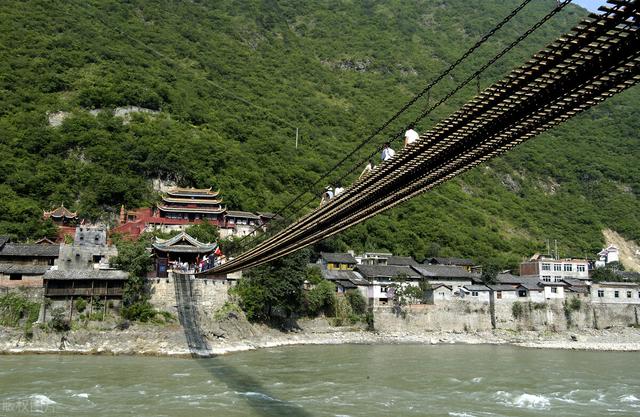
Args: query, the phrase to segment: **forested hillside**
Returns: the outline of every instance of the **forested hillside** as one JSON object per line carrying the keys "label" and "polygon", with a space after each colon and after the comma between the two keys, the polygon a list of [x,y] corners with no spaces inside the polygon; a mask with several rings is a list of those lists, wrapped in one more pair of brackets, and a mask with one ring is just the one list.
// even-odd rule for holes
{"label": "forested hillside", "polygon": [[[157,198],[150,186],[151,179],[173,180],[184,186],[220,188],[230,209],[275,211],[318,178],[520,3],[512,0],[461,0],[299,1],[295,0],[193,1],[6,1],[0,11],[0,232],[23,240],[51,233],[51,225],[41,222],[42,211],[63,203],[89,219],[109,219],[121,206],[134,207],[152,204]],[[558,239],[561,255],[590,256],[603,242],[601,230],[609,227],[629,239],[640,240],[638,141],[640,90],[636,87],[480,168],[323,243],[325,248],[386,249],[405,256],[454,255],[483,259],[494,258],[506,265],[544,247],[545,239]],[[533,1],[520,14],[430,94],[433,103],[555,6],[555,0]],[[486,87],[586,16],[586,11],[570,5],[489,70],[479,83]],[[415,117],[427,105],[426,98],[335,174],[336,178]],[[475,85],[465,89],[416,128],[423,132],[477,93]],[[135,105],[158,112],[115,117],[111,109]],[[49,117],[58,112],[67,113],[60,126],[51,126]],[[300,147],[295,149],[295,128],[300,129]]]}

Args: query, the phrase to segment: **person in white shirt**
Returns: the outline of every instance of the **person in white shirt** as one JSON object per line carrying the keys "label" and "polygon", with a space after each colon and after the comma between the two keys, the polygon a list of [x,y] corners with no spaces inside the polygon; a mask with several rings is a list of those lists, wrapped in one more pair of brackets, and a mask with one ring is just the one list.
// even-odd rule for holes
{"label": "person in white shirt", "polygon": [[391,148],[390,147],[389,143],[385,143],[381,154],[381,158],[383,162],[388,160],[394,157],[395,155],[395,151]]}
{"label": "person in white shirt", "polygon": [[419,134],[412,128],[411,128],[405,132],[404,139],[404,145],[405,147],[415,142],[419,139]]}
{"label": "person in white shirt", "polygon": [[370,173],[373,169],[373,163],[370,159],[364,169],[360,175],[358,179],[362,179],[362,178]]}
{"label": "person in white shirt", "polygon": [[344,191],[344,187],[341,187],[337,186],[334,190],[334,196],[336,197]]}
{"label": "person in white shirt", "polygon": [[324,205],[324,204],[328,203],[329,200],[333,198],[334,194],[333,189],[331,186],[328,186],[324,188],[326,190],[323,194],[321,199],[320,206]]}

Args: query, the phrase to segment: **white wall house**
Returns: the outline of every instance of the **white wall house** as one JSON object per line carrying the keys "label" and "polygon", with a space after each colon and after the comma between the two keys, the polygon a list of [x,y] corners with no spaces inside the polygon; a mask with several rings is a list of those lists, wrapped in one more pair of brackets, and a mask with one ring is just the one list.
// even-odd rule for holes
{"label": "white wall house", "polygon": [[613,262],[619,262],[619,252],[618,248],[614,245],[610,245],[602,250],[598,253],[598,259],[595,264],[596,268],[604,267],[607,264]]}
{"label": "white wall house", "polygon": [[527,277],[535,277],[544,282],[559,282],[565,279],[576,279],[589,280],[588,269],[588,261],[583,259],[576,259],[572,258],[566,259],[556,259],[542,255],[535,255],[528,261],[520,264],[520,276]]}
{"label": "white wall house", "polygon": [[627,282],[601,282],[592,284],[591,289],[591,301],[594,303],[605,303],[628,304],[640,304],[640,284]]}
{"label": "white wall house", "polygon": [[369,298],[374,306],[385,305],[391,304],[394,292],[393,287],[398,284],[398,278],[402,276],[404,280],[402,285],[407,285],[418,286],[422,277],[410,267],[406,266],[378,265],[358,265],[355,270],[365,279],[371,283],[371,287],[369,287]]}
{"label": "white wall house", "polygon": [[540,285],[543,287],[545,300],[549,300],[564,299],[565,297],[565,291],[566,283],[562,282],[542,282]]}

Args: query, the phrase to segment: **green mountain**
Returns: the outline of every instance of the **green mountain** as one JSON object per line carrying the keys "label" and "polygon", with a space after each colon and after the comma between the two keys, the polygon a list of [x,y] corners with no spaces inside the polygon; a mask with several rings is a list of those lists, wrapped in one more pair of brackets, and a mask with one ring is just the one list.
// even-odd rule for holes
{"label": "green mountain", "polygon": [[[333,0],[310,2],[288,0],[196,1],[5,1],[0,9],[0,217],[0,233],[24,239],[52,232],[50,225],[40,221],[42,211],[63,203],[88,219],[109,218],[123,205],[130,207],[152,204],[157,198],[150,185],[152,179],[173,180],[182,185],[220,188],[230,209],[276,211],[322,175],[520,3],[512,0]],[[419,258],[438,254],[497,260],[511,266],[533,251],[544,249],[546,239],[557,239],[563,255],[586,256],[603,245],[602,229],[611,228],[629,239],[640,240],[638,141],[640,90],[636,87],[480,168],[321,244],[325,248],[385,249]],[[484,46],[430,94],[431,104],[556,6],[555,0],[533,1]],[[495,65],[480,80],[481,87],[491,84],[586,16],[586,10],[570,5]],[[427,106],[426,97],[330,177],[333,182],[402,128]],[[423,132],[477,93],[471,85],[417,126]],[[154,111],[114,117],[113,109],[137,106]],[[300,132],[299,148],[295,147],[295,128]],[[296,210],[284,215],[299,216]]]}

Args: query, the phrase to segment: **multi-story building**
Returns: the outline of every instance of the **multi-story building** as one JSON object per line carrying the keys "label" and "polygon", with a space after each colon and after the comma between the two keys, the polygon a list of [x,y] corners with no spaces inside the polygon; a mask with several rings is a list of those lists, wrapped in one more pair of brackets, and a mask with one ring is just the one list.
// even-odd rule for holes
{"label": "multi-story building", "polygon": [[557,259],[548,256],[536,254],[530,260],[520,264],[520,276],[531,277],[537,277],[540,281],[547,282],[560,282],[564,279],[574,279],[589,280],[588,269],[588,261],[583,259],[567,258],[569,259]]}

